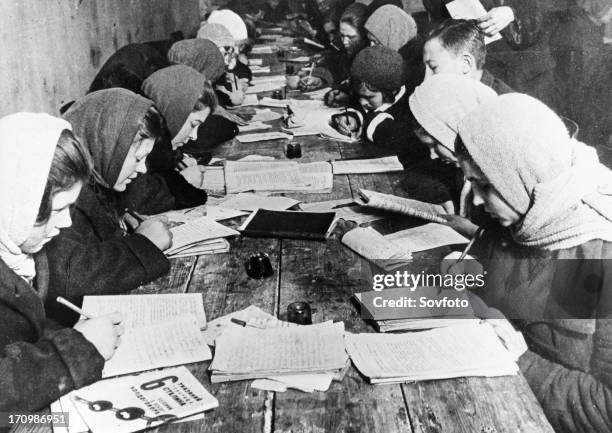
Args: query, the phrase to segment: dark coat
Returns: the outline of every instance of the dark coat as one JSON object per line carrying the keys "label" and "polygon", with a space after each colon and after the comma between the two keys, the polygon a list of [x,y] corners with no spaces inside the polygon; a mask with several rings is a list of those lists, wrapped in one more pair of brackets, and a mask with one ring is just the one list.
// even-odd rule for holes
{"label": "dark coat", "polygon": [[[63,231],[48,244],[50,271],[50,300],[60,295],[80,305],[83,295],[106,295],[122,293],[132,290],[169,272],[169,262],[163,253],[149,240],[140,234],[125,235],[119,226],[117,218],[108,204],[89,185],[84,187],[72,212],[73,225]],[[47,306],[50,316],[62,321],[67,317],[65,308],[59,309],[51,301]]]}
{"label": "dark coat", "polygon": [[43,303],[46,296],[48,280],[47,260],[44,251],[36,256],[37,275],[34,288],[10,269],[4,262],[0,261],[0,412],[26,412],[40,410],[71,390],[88,385],[101,378],[104,360],[93,345],[74,329],[54,327],[46,318]]}
{"label": "dark coat", "polygon": [[477,251],[486,260],[481,260],[487,272],[486,286],[478,293],[488,305],[497,308],[513,321],[525,337],[530,349],[519,359],[519,365],[556,432],[612,432],[612,313],[612,243],[599,240],[593,240],[573,248],[550,252],[516,245],[504,232],[487,232],[475,246]]}

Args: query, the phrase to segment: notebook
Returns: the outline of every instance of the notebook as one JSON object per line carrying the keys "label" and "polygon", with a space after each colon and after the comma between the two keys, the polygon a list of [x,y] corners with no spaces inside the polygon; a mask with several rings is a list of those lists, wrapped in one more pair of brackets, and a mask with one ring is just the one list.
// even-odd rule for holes
{"label": "notebook", "polygon": [[327,238],[333,227],[333,222],[335,218],[335,213],[331,212],[327,213],[315,213],[295,211],[274,211],[262,209],[258,209],[251,215],[239,229],[245,235],[259,237],[271,237],[301,239],[316,239],[323,240]]}

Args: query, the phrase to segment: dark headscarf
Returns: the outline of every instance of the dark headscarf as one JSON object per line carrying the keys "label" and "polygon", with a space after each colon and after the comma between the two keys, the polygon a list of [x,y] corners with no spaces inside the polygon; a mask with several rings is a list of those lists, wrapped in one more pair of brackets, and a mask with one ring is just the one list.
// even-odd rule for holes
{"label": "dark headscarf", "polygon": [[186,121],[189,115],[193,110],[203,91],[203,88],[206,81],[206,77],[191,67],[183,65],[176,65],[157,71],[144,81],[142,89],[145,96],[152,100],[165,119],[171,139],[176,136]]}
{"label": "dark headscarf", "polygon": [[153,102],[130,91],[118,88],[98,91],[87,95],[76,101],[72,107],[64,114],[64,118],[71,123],[76,136],[80,138],[91,154],[97,175],[106,183],[105,187],[111,187],[116,183],[129,150],[138,131],[140,122],[148,110],[153,106]]}
{"label": "dark headscarf", "polygon": [[170,65],[169,61],[165,58],[155,49],[145,44],[133,43],[125,46],[116,51],[106,62],[102,67],[94,79],[87,93],[105,89],[120,87],[139,93],[143,81],[150,75],[159,69],[164,68]]}
{"label": "dark headscarf", "polygon": [[181,64],[192,67],[209,79],[214,82],[224,73],[224,58],[217,46],[212,41],[205,39],[188,39],[174,43],[168,53],[168,60],[174,63]]}

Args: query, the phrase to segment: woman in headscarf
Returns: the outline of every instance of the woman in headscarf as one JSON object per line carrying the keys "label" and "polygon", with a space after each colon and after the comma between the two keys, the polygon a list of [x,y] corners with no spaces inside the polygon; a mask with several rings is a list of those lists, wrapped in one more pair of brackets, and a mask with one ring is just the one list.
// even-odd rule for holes
{"label": "woman in headscarf", "polygon": [[[54,296],[61,296],[80,304],[84,295],[121,293],[134,289],[167,273],[169,269],[169,262],[162,251],[171,246],[171,234],[165,221],[158,218],[147,219],[139,225],[127,227],[122,216],[124,209],[120,206],[117,198],[138,175],[146,172],[145,161],[160,133],[161,119],[152,102],[125,89],[109,89],[90,94],[77,101],[64,116],[72,125],[76,135],[81,138],[92,156],[94,167],[93,181],[84,186],[73,211],[73,226],[64,231],[49,244],[50,282],[50,291]],[[52,302],[48,308],[55,316],[61,317]]]}
{"label": "woman in headscarf", "polygon": [[245,92],[252,77],[250,69],[245,65],[238,61],[238,52],[235,39],[227,28],[221,24],[214,23],[202,22],[197,35],[198,39],[207,39],[213,42],[217,47],[223,56],[225,65],[225,73],[214,82],[214,84],[220,104],[225,107],[241,105],[245,97]]}
{"label": "woman in headscarf", "polygon": [[612,295],[610,260],[612,256],[612,172],[601,164],[594,149],[570,138],[562,120],[544,104],[524,94],[506,94],[481,105],[460,123],[456,148],[462,168],[474,191],[474,205],[481,204],[498,223],[487,229],[474,250],[486,269],[486,285],[477,292],[489,306],[499,310],[515,324],[525,337],[529,349],[516,350],[520,369],[540,402],[556,432],[609,432],[612,426]]}
{"label": "woman in headscarf", "polygon": [[124,88],[130,90],[135,93],[140,93],[140,89],[144,80],[155,71],[170,65],[169,61],[162,56],[157,50],[145,44],[139,43],[133,43],[124,46],[111,55],[101,68],[89,88],[88,93],[111,88]]}
{"label": "woman in headscarf", "polygon": [[[360,3],[354,3],[345,9],[340,18],[339,23],[340,38],[342,45],[342,51],[332,51],[324,57],[313,71],[312,76],[302,79],[299,86],[305,90],[317,89],[330,86],[338,87],[341,83],[349,78],[350,74],[350,66],[352,61],[360,50],[367,46],[367,39],[364,28],[365,21],[367,17],[366,12],[367,6]],[[339,104],[343,98],[347,102],[347,97],[339,95],[340,89],[337,89],[329,94],[327,98],[330,104]],[[342,88],[348,93],[347,84]]]}
{"label": "woman in headscarf", "polygon": [[466,236],[472,236],[477,228],[468,218],[478,223],[481,216],[469,205],[471,198],[471,189],[463,177],[455,151],[455,142],[458,132],[459,123],[471,112],[484,102],[494,99],[497,95],[491,88],[477,81],[464,76],[449,74],[440,74],[429,77],[417,87],[409,99],[409,106],[416,122],[414,132],[423,144],[427,145],[431,151],[431,159],[410,168],[411,176],[404,181],[404,187],[408,189],[411,197],[428,202],[452,202],[452,215],[446,216],[451,226]]}
{"label": "woman in headscarf", "polygon": [[396,6],[392,5],[384,5],[374,11],[365,23],[365,27],[368,37],[372,44],[384,46],[398,52],[404,47],[417,36],[417,25],[412,16]]}
{"label": "woman in headscarf", "polygon": [[49,278],[45,243],[71,224],[69,206],[75,202],[82,186],[90,177],[91,163],[87,152],[73,134],[68,122],[45,114],[17,113],[0,119],[0,247],[0,366],[0,411],[11,413],[29,412],[42,409],[64,394],[100,379],[105,359],[110,358],[119,342],[119,336],[122,332],[121,315],[117,314],[81,321],[72,328],[59,328],[46,319],[43,303],[47,295]]}
{"label": "woman in headscarf", "polygon": [[[169,60],[175,63],[189,66],[201,73],[209,80],[214,83],[225,75],[225,65],[223,56],[215,44],[207,39],[190,39],[177,42],[171,48],[168,55]],[[189,142],[186,148],[188,153],[198,156],[211,148],[234,138],[238,133],[238,125],[245,125],[244,120],[220,106],[217,106],[213,114],[208,117],[198,130],[198,140]]]}

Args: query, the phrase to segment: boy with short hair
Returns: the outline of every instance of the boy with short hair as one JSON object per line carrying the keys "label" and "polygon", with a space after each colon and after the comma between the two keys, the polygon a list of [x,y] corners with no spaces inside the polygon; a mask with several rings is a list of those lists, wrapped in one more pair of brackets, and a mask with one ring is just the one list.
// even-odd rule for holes
{"label": "boy with short hair", "polygon": [[510,93],[515,92],[507,84],[493,76],[490,72],[484,69],[487,52],[483,34],[474,22],[467,20],[451,20],[446,21],[427,35],[423,49],[423,59],[426,69],[426,77],[436,74],[447,73],[461,75],[466,75],[492,88],[498,94]]}

